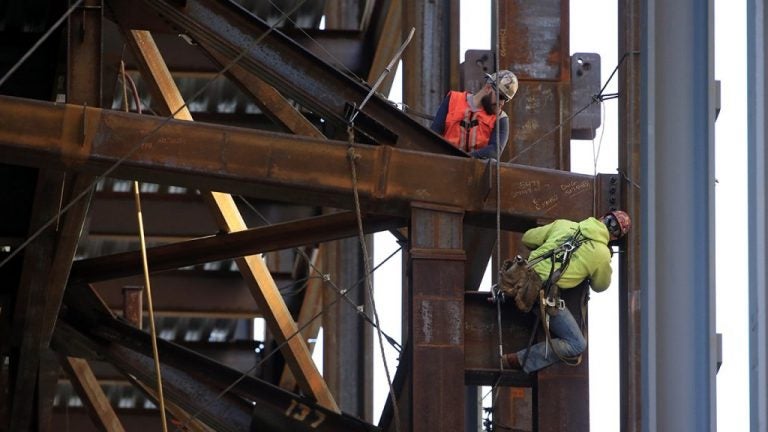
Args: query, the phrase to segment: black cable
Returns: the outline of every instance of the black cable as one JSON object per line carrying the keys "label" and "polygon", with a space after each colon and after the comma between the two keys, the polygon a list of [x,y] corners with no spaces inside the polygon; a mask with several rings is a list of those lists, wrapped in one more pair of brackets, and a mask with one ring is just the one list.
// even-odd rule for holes
{"label": "black cable", "polygon": [[[346,295],[349,290],[344,291],[339,289],[339,288],[330,278],[326,278],[326,280],[336,292],[344,298],[355,310],[359,315],[375,329],[380,330],[379,326],[354,302],[350,299]],[[242,195],[237,196],[267,225],[272,225],[272,223]],[[304,251],[299,248],[292,248],[305,259],[312,270],[324,277],[323,273],[312,264],[310,259]],[[401,352],[402,347],[397,341],[382,330],[382,333],[385,338],[396,351]],[[364,276],[361,281],[365,280]]]}
{"label": "black cable", "polygon": [[[217,400],[234,388],[240,382],[263,364],[274,355],[293,338],[301,334],[302,331],[334,305],[343,297],[341,293],[337,292],[338,296],[321,309],[322,310],[308,320],[306,324],[298,328],[296,332],[286,338],[286,340],[279,344],[259,361],[250,368],[242,372],[241,376],[218,394],[210,401],[205,405],[208,405],[215,400]],[[184,423],[177,427],[177,431],[181,430],[205,410],[203,407],[197,411],[188,418]],[[371,270],[372,274],[380,267],[402,250],[401,246],[388,256],[380,263]],[[358,288],[365,280],[367,275],[357,281],[344,292],[352,291]]]}
{"label": "black cable", "polygon": [[640,51],[632,51],[624,54],[603,86],[598,94],[594,95],[589,102],[574,113],[569,116],[563,121],[548,131],[531,144],[526,147],[509,160],[510,163],[513,162],[522,155],[531,149],[549,135],[562,128],[565,124],[569,122],[576,116],[594,104],[606,100],[615,99],[619,93],[602,96],[604,91],[616,73],[627,57],[631,54],[640,54]]}

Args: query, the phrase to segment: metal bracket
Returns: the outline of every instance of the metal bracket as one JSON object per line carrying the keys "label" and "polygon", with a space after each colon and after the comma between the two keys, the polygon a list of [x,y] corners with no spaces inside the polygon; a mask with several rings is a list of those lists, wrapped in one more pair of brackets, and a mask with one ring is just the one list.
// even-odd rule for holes
{"label": "metal bracket", "polygon": [[571,120],[573,139],[588,140],[594,139],[597,129],[601,124],[601,108],[599,102],[592,103],[594,98],[601,90],[601,62],[600,55],[595,53],[574,53],[571,57],[571,112],[575,113],[582,109],[584,109]]}

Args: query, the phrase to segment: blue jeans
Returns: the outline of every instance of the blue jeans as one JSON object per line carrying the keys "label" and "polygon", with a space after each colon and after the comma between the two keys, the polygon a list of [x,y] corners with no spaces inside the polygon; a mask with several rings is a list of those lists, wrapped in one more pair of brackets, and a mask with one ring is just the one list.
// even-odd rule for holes
{"label": "blue jeans", "polygon": [[[554,316],[550,316],[550,333],[552,337],[550,342],[561,356],[576,356],[582,353],[586,348],[587,343],[581,331],[580,327],[575,320],[567,307]],[[546,340],[531,346],[529,355],[523,369],[527,373],[531,373],[551,365],[561,360],[557,356],[553,351],[552,346],[547,346]],[[526,348],[517,352],[518,358],[522,365],[526,354]]]}

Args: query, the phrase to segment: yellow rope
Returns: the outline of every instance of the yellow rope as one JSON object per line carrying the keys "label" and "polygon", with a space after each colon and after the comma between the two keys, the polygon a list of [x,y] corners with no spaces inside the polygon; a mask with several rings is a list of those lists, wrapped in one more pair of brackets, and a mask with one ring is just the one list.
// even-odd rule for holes
{"label": "yellow rope", "polygon": [[149,316],[153,355],[155,366],[158,399],[159,401],[163,432],[168,432],[166,420],[164,399],[157,343],[157,337],[153,309],[152,297],[147,258],[140,199],[139,185],[138,181],[134,181],[135,198],[137,209],[137,216],[139,227],[139,232],[141,245],[142,261],[147,297],[147,307]]}
{"label": "yellow rope", "polygon": [[[161,420],[163,432],[168,432],[166,417],[159,358],[157,346],[157,337],[154,316],[148,265],[142,213],[141,209],[139,185],[138,181],[134,181],[134,193],[137,212],[137,216],[141,249],[143,270],[147,296],[147,305],[149,317],[151,334],[153,356],[157,381],[157,393],[160,406]],[[120,69],[123,83],[123,106],[126,113],[129,109],[129,105],[127,97],[127,76],[125,72],[124,62],[121,61]],[[134,91],[134,95],[137,99],[138,105],[138,96]],[[137,104],[137,111],[141,110]]]}

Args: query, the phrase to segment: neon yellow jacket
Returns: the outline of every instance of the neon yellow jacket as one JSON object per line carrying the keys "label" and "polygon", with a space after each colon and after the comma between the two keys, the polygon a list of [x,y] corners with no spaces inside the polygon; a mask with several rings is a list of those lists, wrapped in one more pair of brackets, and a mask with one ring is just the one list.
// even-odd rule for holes
{"label": "neon yellow jacket", "polygon": [[[610,285],[612,272],[611,265],[611,255],[608,247],[609,233],[604,223],[595,218],[591,217],[578,223],[572,221],[560,219],[546,225],[528,230],[521,239],[527,248],[534,249],[529,256],[530,261],[552,250],[567,240],[579,229],[582,235],[588,239],[574,253],[566,270],[558,282],[558,286],[563,289],[573,288],[586,279],[590,279],[590,284],[593,290],[597,292],[604,291]],[[551,267],[551,260],[547,258],[538,263],[533,267],[543,280],[547,280]],[[554,266],[559,269],[559,262]]]}

